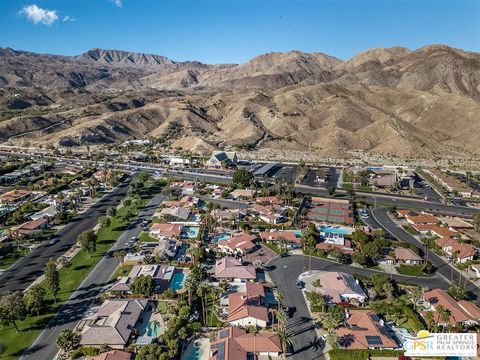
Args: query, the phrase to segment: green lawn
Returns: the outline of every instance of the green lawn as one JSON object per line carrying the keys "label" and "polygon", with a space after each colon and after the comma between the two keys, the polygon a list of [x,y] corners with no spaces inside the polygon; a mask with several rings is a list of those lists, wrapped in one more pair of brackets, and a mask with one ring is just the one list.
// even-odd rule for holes
{"label": "green lawn", "polygon": [[139,242],[159,242],[159,240],[151,236],[147,233],[146,232],[142,232],[139,237]]}
{"label": "green lawn", "polygon": [[167,314],[168,310],[168,305],[166,301],[159,301],[157,305],[157,310],[162,314]]}
{"label": "green lawn", "polygon": [[423,267],[423,265],[402,265],[398,267],[397,266],[397,270],[400,274],[404,275],[415,276],[424,276],[426,277],[434,275],[425,273],[422,271]]}
{"label": "green lawn", "polygon": [[403,225],[402,228],[411,235],[418,235],[419,233],[410,225]]}
{"label": "green lawn", "polygon": [[207,301],[207,320],[206,322],[208,327],[220,327],[223,325],[223,321],[218,318],[215,314],[213,310],[214,310],[214,304],[213,300],[210,296]]}
{"label": "green lawn", "polygon": [[264,242],[263,244],[269,248],[277,254],[279,254],[281,252],[280,249],[275,243],[271,242]]}
{"label": "green lawn", "polygon": [[117,268],[110,278],[109,282],[114,282],[118,277],[123,276],[127,276],[130,272],[134,265],[132,264],[124,264],[122,265],[117,267]]}
{"label": "green lawn", "polygon": [[29,253],[30,251],[29,249],[21,248],[19,249],[13,249],[8,252],[8,253],[1,257],[0,258],[0,269],[6,269],[13,265],[16,261]]}
{"label": "green lawn", "polygon": [[49,299],[48,306],[40,316],[29,316],[24,320],[17,323],[21,333],[16,333],[13,326],[3,328],[0,332],[0,341],[6,346],[6,351],[0,355],[0,359],[5,359],[12,360],[20,356],[23,351],[28,347],[39,334],[45,326],[48,321],[57,313],[61,305],[65,303],[82,282],[86,276],[95,266],[118,238],[125,229],[128,222],[120,220],[121,215],[129,209],[123,208],[118,210],[117,216],[113,218],[109,227],[100,229],[97,235],[97,250],[91,256],[81,250],[72,260],[70,266],[59,269],[60,279],[60,288],[57,303],[53,303],[53,299]]}

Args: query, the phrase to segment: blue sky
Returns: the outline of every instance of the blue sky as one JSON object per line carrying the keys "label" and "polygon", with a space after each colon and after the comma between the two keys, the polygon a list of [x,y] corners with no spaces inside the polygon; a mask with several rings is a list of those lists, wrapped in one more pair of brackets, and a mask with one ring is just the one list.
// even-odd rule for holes
{"label": "blue sky", "polygon": [[374,47],[387,47],[397,45],[415,49],[425,45],[441,43],[471,51],[480,51],[480,0],[474,0],[110,0],[0,0],[0,46],[36,52],[75,55],[94,47],[160,54],[177,61],[196,60],[208,63],[235,63],[242,62],[265,52],[295,50],[323,52],[346,60],[359,52]]}

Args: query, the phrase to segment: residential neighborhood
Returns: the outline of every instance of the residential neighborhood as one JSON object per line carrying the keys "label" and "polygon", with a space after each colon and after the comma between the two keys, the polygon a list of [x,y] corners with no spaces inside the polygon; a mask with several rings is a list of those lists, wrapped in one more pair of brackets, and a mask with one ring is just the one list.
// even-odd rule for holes
{"label": "residential neighborhood", "polygon": [[[1,262],[5,272],[43,247],[57,246],[56,233],[74,226],[76,217],[95,209],[96,204],[123,188],[126,194],[115,206],[105,207],[105,212],[73,238],[71,248],[61,256],[45,263],[44,274],[23,290],[24,315],[17,322],[33,321],[43,313],[59,311],[62,315],[71,299],[62,297],[58,289],[69,286],[67,294],[73,294],[85,276],[81,266],[86,266],[92,274],[102,274],[105,283],[81,304],[85,307],[67,329],[42,330],[40,338],[48,331],[56,331],[55,356],[59,359],[75,358],[116,359],[210,359],[272,359],[297,356],[303,338],[296,335],[297,312],[309,314],[302,322],[313,324],[308,332],[317,339],[318,351],[332,360],[369,354],[395,358],[402,354],[404,342],[419,331],[479,331],[480,309],[475,299],[476,289],[467,284],[478,284],[480,278],[478,225],[476,217],[399,206],[381,207],[357,198],[351,190],[348,197],[317,188],[323,193],[314,195],[299,190],[281,177],[268,184],[268,174],[255,176],[240,164],[233,154],[214,153],[205,166],[214,174],[223,171],[231,174],[231,181],[217,183],[196,172],[192,177],[165,172],[136,172],[79,165],[45,165],[49,170],[24,186],[9,178],[0,197],[4,211],[3,244]],[[1,300],[6,304],[18,300],[19,291],[4,292]],[[14,319],[2,321],[10,327],[9,336],[16,334]],[[378,177],[392,175],[376,171]],[[40,301],[33,303],[32,296],[39,296]],[[73,282],[71,273],[80,277]],[[45,187],[46,180],[55,187]],[[374,186],[381,187],[379,177]],[[400,238],[392,226],[403,234]]]}

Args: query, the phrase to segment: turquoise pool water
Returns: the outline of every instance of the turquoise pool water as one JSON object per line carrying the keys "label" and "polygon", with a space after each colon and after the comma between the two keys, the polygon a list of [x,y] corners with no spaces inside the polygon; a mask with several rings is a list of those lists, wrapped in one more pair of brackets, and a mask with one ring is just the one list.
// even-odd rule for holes
{"label": "turquoise pool water", "polygon": [[320,231],[322,232],[338,234],[342,234],[344,235],[349,234],[349,231],[345,230],[347,229],[339,228],[329,227],[325,226],[321,226]]}
{"label": "turquoise pool water", "polygon": [[215,235],[215,242],[217,243],[223,240],[227,240],[231,238],[231,235],[226,233],[223,233]]}
{"label": "turquoise pool water", "polygon": [[202,358],[203,353],[203,349],[202,347],[198,347],[191,343],[188,347],[183,357],[182,356],[182,360],[198,360]]}
{"label": "turquoise pool water", "polygon": [[169,287],[175,290],[179,290],[183,289],[186,275],[182,272],[177,272],[173,274],[172,279]]}
{"label": "turquoise pool water", "polygon": [[199,227],[184,227],[182,231],[183,235],[187,238],[197,238],[199,233]]}
{"label": "turquoise pool water", "polygon": [[160,333],[160,325],[157,325],[156,329],[152,321],[150,321],[147,326],[146,333],[147,336],[154,337],[158,337]]}

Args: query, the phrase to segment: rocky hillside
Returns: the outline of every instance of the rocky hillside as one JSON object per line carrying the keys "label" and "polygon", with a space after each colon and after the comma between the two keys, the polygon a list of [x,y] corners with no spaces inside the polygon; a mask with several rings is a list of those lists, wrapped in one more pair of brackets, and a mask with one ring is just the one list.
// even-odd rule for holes
{"label": "rocky hillside", "polygon": [[480,123],[480,55],[435,44],[413,51],[400,47],[367,50],[346,61],[320,53],[305,53],[297,51],[264,54],[242,64],[209,65],[196,62],[175,62],[163,56],[97,49],[73,57],[37,54],[0,48],[0,140],[15,143],[25,142],[54,143],[66,146],[115,142],[119,140],[152,136],[162,139],[166,146],[187,148],[206,153],[215,148],[236,147],[253,150],[262,148],[302,150],[309,149],[324,155],[347,157],[352,150],[361,150],[368,153],[398,155],[405,157],[474,156],[480,155],[476,131]]}

